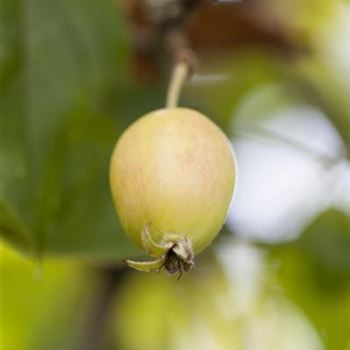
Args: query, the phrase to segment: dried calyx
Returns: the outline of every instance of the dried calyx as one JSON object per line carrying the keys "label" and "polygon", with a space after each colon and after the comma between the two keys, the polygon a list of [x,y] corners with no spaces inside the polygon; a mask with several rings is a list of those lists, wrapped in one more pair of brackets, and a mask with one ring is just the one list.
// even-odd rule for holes
{"label": "dried calyx", "polygon": [[147,272],[155,270],[160,271],[163,267],[168,274],[174,274],[178,273],[181,278],[182,273],[190,270],[195,265],[193,260],[194,256],[191,241],[186,236],[172,233],[166,234],[160,243],[156,243],[152,238],[148,226],[144,226],[141,236],[142,243],[144,250],[152,256],[158,258],[154,260],[146,262],[127,260],[129,266],[137,270]]}

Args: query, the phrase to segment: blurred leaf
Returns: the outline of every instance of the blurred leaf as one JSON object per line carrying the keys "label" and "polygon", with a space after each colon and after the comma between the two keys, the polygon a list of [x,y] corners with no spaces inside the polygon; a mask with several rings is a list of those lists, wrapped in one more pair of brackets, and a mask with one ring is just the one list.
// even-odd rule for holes
{"label": "blurred leaf", "polygon": [[1,175],[4,199],[9,202],[16,214],[16,220],[6,218],[6,238],[24,248],[24,236],[30,235],[36,255],[48,252],[78,254],[92,258],[112,258],[126,256],[134,252],[118,226],[109,192],[108,175],[109,158],[118,136],[130,118],[130,113],[121,116],[125,121],[120,122],[112,118],[114,114],[113,107],[107,103],[116,86],[115,81],[121,86],[125,83],[127,54],[121,16],[115,2],[111,0],[103,1],[98,4],[92,0],[57,1],[49,0],[12,1],[6,0],[4,4],[4,43],[0,101],[2,108],[2,117],[3,142]]}
{"label": "blurred leaf", "polygon": [[305,253],[311,260],[318,272],[319,273],[315,276],[319,278],[320,283],[325,283],[324,289],[331,289],[343,286],[343,284],[350,285],[350,217],[345,214],[334,209],[330,209],[322,214],[318,219],[308,226],[302,235],[298,243]]}
{"label": "blurred leaf", "polygon": [[27,230],[23,223],[15,212],[11,209],[7,203],[0,201],[0,207],[1,217],[0,230],[3,237],[9,241],[9,242],[23,251],[33,253],[33,242],[31,242],[31,234]]}
{"label": "blurred leaf", "polygon": [[77,350],[80,340],[80,334],[89,305],[89,299],[94,290],[95,281],[82,272],[82,268],[75,264],[50,261],[46,261],[44,266],[40,267],[22,258],[2,244],[0,248],[2,260],[1,268],[2,276],[2,316],[5,321],[1,325],[3,334],[1,342],[3,349],[16,350]]}
{"label": "blurred leaf", "polygon": [[278,272],[278,278],[287,296],[289,297],[301,307],[317,328],[322,337],[327,349],[331,350],[344,349],[348,340],[350,299],[349,258],[350,236],[350,223],[347,215],[331,208],[319,216],[305,230],[300,239],[295,242],[286,245],[273,248],[271,255],[272,263],[279,267]]}

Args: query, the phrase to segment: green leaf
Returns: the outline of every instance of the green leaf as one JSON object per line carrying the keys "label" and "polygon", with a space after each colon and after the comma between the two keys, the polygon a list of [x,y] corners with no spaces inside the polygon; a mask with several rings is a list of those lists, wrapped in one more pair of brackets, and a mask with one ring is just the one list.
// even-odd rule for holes
{"label": "green leaf", "polygon": [[345,349],[348,340],[350,295],[350,258],[349,254],[350,240],[350,223],[349,216],[335,209],[329,209],[316,218],[305,230],[301,237],[296,242],[272,248],[270,257],[273,265],[278,265],[278,279],[287,296],[298,304],[318,329],[328,350]]}
{"label": "green leaf", "polygon": [[0,248],[2,260],[1,270],[2,274],[2,316],[4,320],[2,327],[3,334],[1,344],[4,349],[19,350],[40,350],[44,349],[57,350],[68,350],[80,348],[82,330],[86,323],[86,316],[90,309],[91,298],[97,293],[100,280],[96,279],[92,273],[86,273],[80,263],[65,262],[49,259],[40,268],[35,264],[20,256],[14,251],[2,244]]}
{"label": "green leaf", "polygon": [[2,139],[2,164],[1,168],[2,194],[10,209],[3,207],[4,214],[2,234],[20,249],[33,250],[38,255],[51,254],[80,256],[92,259],[120,259],[135,255],[135,251],[123,233],[116,217],[109,190],[108,175],[109,159],[118,136],[143,107],[156,102],[153,92],[134,96],[135,89],[126,79],[128,52],[121,13],[116,2],[109,0],[97,3],[92,0],[25,0],[4,0],[4,49],[1,54],[3,64],[0,96]]}
{"label": "green leaf", "polygon": [[2,236],[13,245],[25,252],[33,252],[33,244],[31,234],[27,229],[21,220],[16,212],[6,203],[1,200],[0,203],[0,211],[1,215],[0,230]]}
{"label": "green leaf", "polygon": [[350,285],[350,217],[344,213],[334,209],[330,209],[325,212],[315,221],[309,225],[300,238],[298,243],[305,254],[309,257],[317,272],[315,276],[324,288],[331,289],[344,287],[344,285]]}

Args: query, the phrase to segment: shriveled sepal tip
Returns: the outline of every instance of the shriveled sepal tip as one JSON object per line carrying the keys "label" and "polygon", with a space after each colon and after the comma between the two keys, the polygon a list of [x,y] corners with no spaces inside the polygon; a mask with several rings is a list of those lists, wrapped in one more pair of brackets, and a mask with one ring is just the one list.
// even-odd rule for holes
{"label": "shriveled sepal tip", "polygon": [[164,263],[164,259],[162,258],[151,261],[143,261],[145,262],[140,261],[126,260],[127,264],[132,268],[136,270],[144,272],[148,272],[161,269]]}

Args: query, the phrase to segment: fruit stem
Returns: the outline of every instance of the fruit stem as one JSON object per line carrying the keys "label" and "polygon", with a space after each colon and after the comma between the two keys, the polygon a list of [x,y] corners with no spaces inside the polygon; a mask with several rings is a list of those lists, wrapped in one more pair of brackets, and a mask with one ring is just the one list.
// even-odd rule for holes
{"label": "fruit stem", "polygon": [[190,68],[187,62],[185,61],[179,61],[179,62],[175,64],[172,75],[168,90],[166,105],[167,108],[173,108],[177,107],[178,102],[180,93],[185,80],[188,78],[189,74]]}

